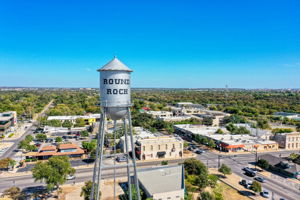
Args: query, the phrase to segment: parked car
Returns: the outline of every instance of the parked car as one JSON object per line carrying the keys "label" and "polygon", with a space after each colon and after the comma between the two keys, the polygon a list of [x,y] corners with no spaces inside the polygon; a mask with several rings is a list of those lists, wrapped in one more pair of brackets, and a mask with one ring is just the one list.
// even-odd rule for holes
{"label": "parked car", "polygon": [[117,162],[126,162],[127,160],[126,156],[118,156],[116,159]]}
{"label": "parked car", "polygon": [[270,196],[268,191],[267,190],[263,190],[260,194],[261,194],[261,196],[265,198],[269,198],[269,196]]}
{"label": "parked car", "polygon": [[256,176],[256,173],[252,171],[246,171],[245,173],[247,176],[254,177]]}
{"label": "parked car", "polygon": [[242,170],[246,171],[251,170],[249,167],[244,167]]}
{"label": "parked car", "polygon": [[255,193],[254,193],[250,191],[244,191],[240,190],[238,191],[241,195],[246,196],[255,196]]}
{"label": "parked car", "polygon": [[204,151],[199,149],[195,151],[196,154],[200,154],[204,153]]}
{"label": "parked car", "polygon": [[256,180],[263,183],[265,182],[265,179],[261,177],[258,177],[258,176],[254,178]]}
{"label": "parked car", "polygon": [[67,175],[66,180],[74,180],[76,177],[73,175]]}
{"label": "parked car", "polygon": [[247,185],[247,181],[244,179],[243,179],[238,183],[241,185],[246,186]]}

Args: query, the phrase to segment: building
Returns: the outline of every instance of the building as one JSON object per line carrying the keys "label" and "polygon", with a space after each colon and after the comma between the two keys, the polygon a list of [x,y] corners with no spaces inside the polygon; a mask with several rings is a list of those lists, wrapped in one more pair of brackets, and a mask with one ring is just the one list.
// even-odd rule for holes
{"label": "building", "polygon": [[79,147],[75,144],[61,144],[57,146],[53,146],[53,145],[41,147],[38,152],[30,152],[25,155],[26,157],[26,159],[35,158],[39,160],[43,160],[48,159],[53,156],[67,156],[71,158],[83,158],[84,154],[84,150]]}
{"label": "building", "polygon": [[290,133],[286,133],[276,134],[273,138],[279,145],[280,148],[283,148],[289,150],[299,150],[300,148],[300,133],[298,132],[294,132]]}
{"label": "building", "polygon": [[300,120],[300,114],[298,113],[292,113],[282,112],[278,112],[274,114],[274,116],[282,118],[286,118],[296,120]]}
{"label": "building", "polygon": [[159,135],[155,135],[154,137],[145,138],[141,139],[137,139],[136,144],[136,155],[138,159],[143,160],[163,159],[166,158],[170,159],[173,158],[182,158],[183,156],[183,141],[180,137],[168,136]]}
{"label": "building", "polygon": [[[134,141],[136,145],[136,155],[138,159],[143,160],[147,160],[162,159],[166,158],[170,159],[175,158],[179,158],[183,157],[183,140],[179,137],[171,136],[167,136],[160,133],[151,133],[150,131],[142,129],[143,128],[135,128],[136,135],[135,133],[134,137]],[[125,138],[124,136],[120,138],[119,146],[123,152],[126,152],[125,143]],[[128,145],[128,149],[131,149],[130,145]],[[130,140],[129,136],[128,138],[128,142]]]}
{"label": "building", "polygon": [[186,124],[177,124],[179,125],[174,125],[175,131],[184,138],[188,140],[189,140],[193,139],[195,135],[201,135],[205,136],[215,134],[215,133],[218,129],[222,129],[223,132],[229,132],[225,129],[220,127],[215,127],[202,125]]}
{"label": "building", "polygon": [[188,120],[192,118],[191,116],[181,115],[183,116],[176,116],[162,117],[158,117],[157,119],[167,122],[176,122]]}
{"label": "building", "polygon": [[213,139],[215,142],[219,150],[227,152],[237,152],[250,151],[248,152],[255,151],[271,151],[278,150],[278,143],[274,141],[269,140],[259,139],[256,137],[249,135],[245,134],[241,135],[219,134],[214,134],[208,136],[209,139]]}
{"label": "building", "polygon": [[0,134],[2,134],[6,132],[9,128],[16,125],[17,123],[17,115],[16,111],[10,111],[6,112],[0,113]]}
{"label": "building", "polygon": [[296,164],[297,163],[290,162],[282,158],[277,157],[270,154],[263,154],[265,155],[261,155],[257,158],[260,159],[267,160],[270,166],[269,165],[269,169],[280,173],[286,176],[300,180],[300,165]]}
{"label": "building", "polygon": [[74,124],[76,123],[76,119],[79,119],[80,118],[85,120],[86,125],[91,125],[96,122],[99,122],[100,120],[100,116],[102,115],[98,114],[88,114],[90,115],[86,115],[78,116],[80,115],[76,116],[78,115],[72,116],[50,116],[46,119],[49,120],[58,120],[62,122],[66,121],[66,120],[70,121]]}
{"label": "building", "polygon": [[234,124],[235,126],[240,127],[245,127],[248,131],[249,129],[250,135],[255,136],[261,139],[269,140],[273,135],[271,131],[269,130],[265,130],[257,128],[252,128],[249,124],[245,124],[239,123],[241,124]]}
{"label": "building", "polygon": [[169,117],[173,116],[173,113],[169,111],[147,111],[146,113],[151,115],[155,118],[158,118]]}
{"label": "building", "polygon": [[144,191],[148,198],[152,198],[154,200],[184,200],[184,192],[185,188],[184,179],[184,169],[183,165],[178,165],[174,166],[167,166],[155,168],[145,169],[139,171],[139,176],[138,176],[140,188]]}
{"label": "building", "polygon": [[[222,151],[229,152],[257,151],[270,151],[277,150],[278,146],[277,142],[265,139],[248,134],[239,134],[233,135],[229,134],[227,130],[224,128],[199,125],[181,124],[179,125],[174,125],[176,132],[181,135],[188,140],[192,140],[197,135],[205,136],[208,139],[214,140],[216,144],[218,149]],[[224,134],[215,134],[218,129],[222,130]]]}

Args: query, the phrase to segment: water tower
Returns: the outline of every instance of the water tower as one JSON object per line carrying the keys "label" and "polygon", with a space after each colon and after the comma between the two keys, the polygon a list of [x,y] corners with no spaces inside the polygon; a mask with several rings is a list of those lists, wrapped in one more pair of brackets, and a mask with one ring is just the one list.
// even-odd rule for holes
{"label": "water tower", "polygon": [[[106,168],[108,169],[113,168],[114,174],[114,199],[116,199],[116,140],[117,120],[122,120],[125,139],[125,150],[126,164],[122,166],[118,165],[118,168],[126,167],[127,171],[128,187],[129,199],[132,200],[131,185],[132,185],[131,172],[130,166],[133,166],[133,183],[136,188],[138,200],[140,199],[136,165],[135,146],[132,134],[132,127],[130,107],[131,107],[131,98],[130,75],[132,70],[115,57],[111,61],[98,70],[100,73],[100,95],[101,117],[99,132],[97,135],[97,141],[96,156],[93,174],[93,184],[90,199],[93,200],[99,200],[101,177],[102,169]],[[114,146],[113,151],[114,164],[109,166],[104,166],[103,161],[103,151],[104,139],[107,122],[107,118],[114,120]],[[131,145],[131,149],[128,149],[128,140],[130,140]],[[129,154],[130,150],[131,150],[131,157]]]}

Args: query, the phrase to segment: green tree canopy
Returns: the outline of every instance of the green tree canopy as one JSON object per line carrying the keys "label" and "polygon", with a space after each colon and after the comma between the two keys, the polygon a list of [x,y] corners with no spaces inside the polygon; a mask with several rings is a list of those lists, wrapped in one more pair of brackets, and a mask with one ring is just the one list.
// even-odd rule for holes
{"label": "green tree canopy", "polygon": [[70,120],[66,120],[62,123],[62,127],[70,128],[74,125],[73,124]]}
{"label": "green tree canopy", "polygon": [[264,169],[268,169],[269,168],[269,164],[267,160],[263,159],[259,159],[257,163],[258,166]]}
{"label": "green tree canopy", "polygon": [[61,139],[63,138],[59,136],[55,138],[55,142],[57,143],[61,143],[63,140]]}
{"label": "green tree canopy", "polygon": [[217,170],[222,173],[223,173],[224,176],[228,175],[232,173],[231,170],[232,169],[228,166],[224,164],[222,164],[220,168]]}
{"label": "green tree canopy", "polygon": [[47,138],[46,134],[45,134],[42,133],[38,134],[35,136],[36,140],[43,142],[47,139]]}
{"label": "green tree canopy", "polygon": [[261,192],[262,191],[262,187],[260,183],[256,181],[253,181],[251,188],[251,190],[252,190],[257,193]]}
{"label": "green tree canopy", "polygon": [[33,177],[36,181],[40,181],[46,183],[49,190],[51,190],[54,188],[65,183],[67,175],[75,173],[75,169],[71,167],[71,165],[68,157],[66,156],[54,156],[56,157],[52,157],[46,162],[38,162],[34,167],[32,170]]}
{"label": "green tree canopy", "polygon": [[84,119],[80,118],[78,118],[77,117],[76,122],[74,126],[75,127],[84,127],[85,126],[85,122]]}

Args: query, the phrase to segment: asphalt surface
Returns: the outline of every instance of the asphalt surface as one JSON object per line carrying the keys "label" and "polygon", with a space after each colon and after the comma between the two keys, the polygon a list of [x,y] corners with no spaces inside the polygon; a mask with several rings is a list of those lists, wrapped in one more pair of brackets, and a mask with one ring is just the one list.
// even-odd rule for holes
{"label": "asphalt surface", "polygon": [[[293,187],[288,185],[283,182],[278,181],[262,175],[259,173],[256,175],[265,178],[266,182],[261,184],[264,189],[270,192],[270,199],[278,200],[278,199],[283,197],[287,200],[300,200],[300,192],[299,188]],[[246,167],[250,164],[254,163],[255,159],[255,155],[249,154],[241,154],[243,155],[229,156],[224,156],[220,157],[220,164],[224,163],[232,168],[232,172],[240,176],[244,179],[254,181],[253,177],[250,177],[244,174],[242,168]],[[207,152],[196,157],[204,163],[209,165],[207,166],[215,168],[219,166],[219,160],[218,155],[211,152]],[[280,153],[285,156],[286,152],[278,152],[269,154],[279,155]],[[288,154],[289,155],[290,151]]]}

